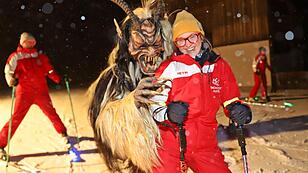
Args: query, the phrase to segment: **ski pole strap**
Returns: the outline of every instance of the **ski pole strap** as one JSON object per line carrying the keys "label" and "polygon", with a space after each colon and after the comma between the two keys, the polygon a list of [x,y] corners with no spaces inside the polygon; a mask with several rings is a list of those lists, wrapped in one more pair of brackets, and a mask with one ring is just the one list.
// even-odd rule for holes
{"label": "ski pole strap", "polygon": [[242,155],[247,155],[246,149],[245,145],[246,146],[245,138],[244,136],[243,129],[243,125],[239,125],[237,129],[236,128],[236,133],[238,140],[239,146],[241,147],[241,151]]}
{"label": "ski pole strap", "polygon": [[154,117],[154,121],[159,125],[163,125],[162,126],[170,128],[174,136],[176,136],[176,129],[170,124],[163,122],[161,122],[157,121]]}
{"label": "ski pole strap", "polygon": [[178,124],[179,130],[179,134],[180,150],[180,169],[181,173],[186,173],[187,171],[187,166],[185,162],[185,156],[184,156],[186,148],[186,140],[185,129],[183,128],[183,124]]}
{"label": "ski pole strap", "polygon": [[185,160],[184,155],[184,153],[186,149],[186,139],[185,130],[182,125],[183,124],[179,125],[179,132],[180,148],[180,160],[183,161]]}

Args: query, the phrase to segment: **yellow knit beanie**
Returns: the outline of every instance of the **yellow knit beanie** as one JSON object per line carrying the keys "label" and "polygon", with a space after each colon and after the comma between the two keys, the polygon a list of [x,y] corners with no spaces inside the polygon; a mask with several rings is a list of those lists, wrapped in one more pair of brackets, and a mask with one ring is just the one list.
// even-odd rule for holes
{"label": "yellow knit beanie", "polygon": [[27,40],[32,40],[36,41],[33,35],[27,32],[23,32],[20,37],[20,44],[21,46],[23,42]]}
{"label": "yellow knit beanie", "polygon": [[175,21],[174,21],[172,30],[173,34],[173,40],[174,42],[176,38],[181,35],[188,32],[200,32],[204,37],[204,33],[205,34],[201,24],[192,14],[184,10],[178,13],[177,13]]}

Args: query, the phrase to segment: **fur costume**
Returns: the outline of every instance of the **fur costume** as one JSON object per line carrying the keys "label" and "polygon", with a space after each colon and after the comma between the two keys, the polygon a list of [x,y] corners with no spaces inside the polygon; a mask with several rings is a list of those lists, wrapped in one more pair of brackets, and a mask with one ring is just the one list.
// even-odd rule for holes
{"label": "fur costume", "polygon": [[94,135],[98,148],[105,160],[107,165],[112,172],[121,172],[125,169],[135,173],[138,172],[150,172],[155,165],[159,165],[159,157],[157,153],[157,147],[159,147],[160,139],[159,130],[147,106],[143,106],[138,108],[135,106],[134,91],[140,80],[145,77],[153,74],[163,60],[172,53],[171,41],[172,43],[171,26],[165,17],[163,0],[158,0],[142,1],[142,8],[137,8],[133,12],[123,0],[111,0],[116,4],[122,8],[128,16],[123,22],[120,28],[115,20],[118,37],[117,44],[109,56],[108,62],[109,66],[103,71],[94,83],[90,86],[89,91],[91,98],[91,102],[89,108],[89,117],[94,131]]}

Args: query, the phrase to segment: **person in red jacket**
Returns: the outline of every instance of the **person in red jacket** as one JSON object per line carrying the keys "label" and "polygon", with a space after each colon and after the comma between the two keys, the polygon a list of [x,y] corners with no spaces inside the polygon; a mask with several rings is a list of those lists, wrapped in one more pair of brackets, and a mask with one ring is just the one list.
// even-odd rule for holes
{"label": "person in red jacket", "polygon": [[[218,145],[216,134],[218,125],[216,118],[216,113],[222,104],[230,118],[238,124],[242,125],[250,122],[252,118],[251,108],[239,101],[240,92],[235,78],[229,65],[223,58],[211,50],[210,44],[205,37],[205,34],[199,21],[191,14],[184,10],[177,14],[173,27],[173,40],[177,49],[171,57],[162,63],[156,72],[156,76],[159,82],[161,80],[167,81],[160,95],[155,96],[151,99],[156,103],[151,104],[151,109],[154,114],[154,118],[161,123],[160,127],[160,131],[163,143],[159,153],[161,160],[161,166],[155,167],[152,172],[156,173],[185,172],[187,166],[196,173],[230,173],[228,166],[224,161],[224,157]],[[179,139],[184,133],[186,137],[186,147],[182,149],[184,152],[184,161],[180,151],[180,146],[179,141],[184,142],[183,138]],[[187,132],[176,134],[167,126],[172,126],[176,131],[183,127]],[[165,107],[161,105],[168,105]]]}
{"label": "person in red jacket", "polygon": [[253,66],[254,78],[255,83],[253,87],[250,92],[249,99],[249,101],[254,101],[254,99],[252,99],[256,96],[261,84],[261,101],[265,101],[265,102],[269,101],[269,98],[267,92],[267,84],[266,73],[266,69],[269,69],[271,72],[271,66],[268,64],[266,54],[266,49],[263,47],[261,47],[260,46],[258,55],[255,58],[253,62]]}
{"label": "person in red jacket", "polygon": [[[61,79],[50,63],[47,56],[41,53],[39,53],[35,47],[36,43],[36,39],[30,33],[24,32],[21,35],[19,44],[17,50],[11,54],[7,60],[4,71],[7,84],[11,87],[16,87],[16,98],[12,117],[11,136],[13,136],[16,130],[24,118],[32,104],[36,104],[50,120],[57,132],[67,140],[67,130],[53,106],[48,91],[48,87],[46,79],[46,76],[50,78],[53,82],[60,84]],[[8,133],[9,129],[9,120],[0,131],[0,157],[6,154],[4,149],[7,144]]]}

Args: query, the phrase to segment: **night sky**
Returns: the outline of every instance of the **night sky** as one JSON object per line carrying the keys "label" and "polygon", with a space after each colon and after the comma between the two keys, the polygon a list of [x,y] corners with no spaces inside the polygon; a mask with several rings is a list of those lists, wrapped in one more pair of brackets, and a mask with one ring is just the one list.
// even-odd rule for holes
{"label": "night sky", "polygon": [[[37,40],[37,48],[45,53],[50,59],[55,68],[61,75],[68,74],[72,80],[72,85],[75,86],[87,87],[98,76],[100,72],[106,65],[106,59],[111,50],[114,45],[115,35],[115,29],[113,23],[113,17],[120,21],[126,16],[121,9],[111,2],[107,0],[49,0],[32,1],[26,0],[14,0],[10,1],[6,0],[1,0],[0,3],[0,55],[1,59],[0,64],[0,80],[1,88],[8,88],[5,82],[3,70],[6,61],[10,53],[16,50],[20,35],[24,30],[34,34]],[[135,7],[139,1],[130,1],[130,5]]]}

